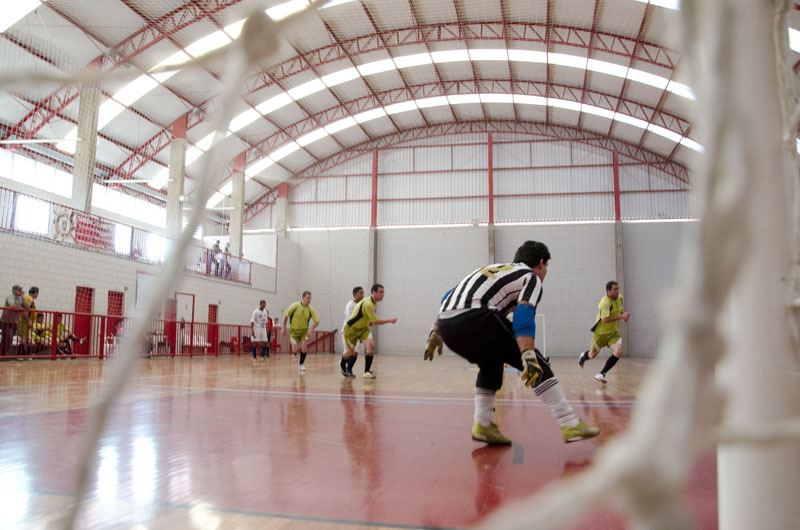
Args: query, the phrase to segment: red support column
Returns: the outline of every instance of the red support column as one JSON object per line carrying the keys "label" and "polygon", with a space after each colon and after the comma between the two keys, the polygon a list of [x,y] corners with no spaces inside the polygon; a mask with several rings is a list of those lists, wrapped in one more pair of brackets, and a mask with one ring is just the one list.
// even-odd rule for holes
{"label": "red support column", "polygon": [[488,203],[489,213],[488,220],[489,224],[494,224],[494,207],[493,202],[494,198],[493,193],[493,141],[491,130],[488,134]]}
{"label": "red support column", "polygon": [[619,180],[619,168],[618,153],[615,149],[613,152],[613,167],[614,189],[615,218],[617,221],[621,220],[620,193]]}
{"label": "red support column", "polygon": [[378,153],[377,149],[372,149],[372,179],[371,183],[372,187],[371,202],[371,219],[370,226],[374,227],[377,226],[377,208],[378,186]]}

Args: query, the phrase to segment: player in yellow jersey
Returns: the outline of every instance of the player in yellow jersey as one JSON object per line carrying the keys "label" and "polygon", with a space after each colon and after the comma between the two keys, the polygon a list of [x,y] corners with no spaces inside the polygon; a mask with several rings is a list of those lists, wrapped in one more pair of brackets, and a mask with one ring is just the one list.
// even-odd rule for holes
{"label": "player in yellow jersey", "polygon": [[389,323],[393,324],[397,322],[397,317],[381,320],[377,318],[376,311],[377,302],[383,300],[385,292],[384,286],[376,283],[371,288],[371,296],[363,299],[357,303],[344,328],[343,333],[346,349],[340,362],[341,374],[346,377],[354,377],[352,369],[357,357],[355,349],[359,341],[364,344],[366,351],[364,379],[375,379],[375,375],[371,370],[375,347],[371,332],[371,327]]}
{"label": "player in yellow jersey", "polygon": [[606,375],[624,353],[622,338],[619,332],[619,320],[628,321],[630,314],[623,311],[623,298],[620,294],[619,284],[615,281],[609,281],[606,285],[606,294],[598,304],[598,312],[595,325],[591,330],[594,332],[590,349],[581,353],[578,362],[582,369],[585,362],[596,357],[601,349],[607,346],[611,348],[612,352],[603,369],[594,378],[603,384],[607,383]]}
{"label": "player in yellow jersey", "polygon": [[[283,331],[284,337],[287,333],[287,321],[290,321],[290,327],[289,334],[292,351],[295,355],[300,351],[299,372],[305,372],[304,362],[307,354],[307,339],[309,331],[312,332],[316,329],[320,321],[310,304],[313,295],[308,291],[304,291],[302,295],[301,301],[294,303],[286,310],[283,325]],[[309,329],[309,323],[310,319],[314,321],[313,326]]]}

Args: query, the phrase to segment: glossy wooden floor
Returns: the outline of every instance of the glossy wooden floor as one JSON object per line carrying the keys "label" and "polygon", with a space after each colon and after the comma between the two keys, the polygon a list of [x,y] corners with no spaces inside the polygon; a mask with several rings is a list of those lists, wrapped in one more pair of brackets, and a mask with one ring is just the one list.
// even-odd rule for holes
{"label": "glossy wooden floor", "polygon": [[[309,355],[306,374],[300,374],[290,356],[283,353],[255,366],[249,357],[157,359],[143,361],[102,440],[92,492],[78,528],[197,529],[284,529],[467,528],[501,505],[526,496],[563,475],[579,472],[591,463],[598,448],[626,427],[647,362],[626,358],[616,365],[605,387],[592,378],[603,360],[595,360],[582,372],[573,359],[553,359],[553,367],[577,413],[603,431],[597,439],[566,445],[546,407],[508,370],[498,400],[497,423],[516,443],[508,448],[487,447],[471,440],[475,368],[451,353],[425,363],[420,357],[378,356],[374,365],[377,380],[342,379],[334,355]],[[0,528],[43,528],[63,514],[74,480],[76,458],[91,405],[109,372],[108,360],[0,362]],[[713,454],[697,462],[685,498],[700,528],[716,528],[716,469]],[[609,510],[593,511],[576,529],[625,529],[624,520]]]}

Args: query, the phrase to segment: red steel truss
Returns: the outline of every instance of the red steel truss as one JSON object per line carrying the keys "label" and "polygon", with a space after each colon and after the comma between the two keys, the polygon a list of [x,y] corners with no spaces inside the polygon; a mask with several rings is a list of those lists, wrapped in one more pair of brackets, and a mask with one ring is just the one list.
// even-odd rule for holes
{"label": "red steel truss", "polygon": [[[243,0],[194,0],[179,7],[140,29],[113,47],[115,53],[113,58],[108,54],[99,55],[87,65],[102,65],[105,70],[115,69],[129,62],[142,52],[186,27],[230,6],[237,4]],[[33,138],[38,131],[78,97],[81,87],[72,85],[63,87],[40,101],[20,122],[15,125],[4,139],[12,135],[27,139]]]}
{"label": "red steel truss", "polygon": [[[542,123],[494,120],[488,121],[454,122],[404,130],[369,141],[338,152],[304,169],[293,176],[294,187],[300,184],[305,180],[355,158],[369,154],[372,150],[395,146],[416,140],[459,134],[476,133],[504,133],[534,135],[553,139],[573,141],[617,152],[640,163],[657,169],[676,178],[685,183],[690,183],[688,170],[678,163],[666,160],[664,156],[621,140],[609,138],[602,134],[565,126],[559,126]],[[244,213],[244,224],[248,223],[275,201],[276,194],[275,190],[270,190],[247,206]]]}

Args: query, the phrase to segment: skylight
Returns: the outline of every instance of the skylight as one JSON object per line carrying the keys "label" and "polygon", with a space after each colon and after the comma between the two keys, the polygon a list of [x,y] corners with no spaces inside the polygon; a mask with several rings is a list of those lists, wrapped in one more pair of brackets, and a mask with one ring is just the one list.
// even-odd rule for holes
{"label": "skylight", "polygon": [[0,33],[4,32],[42,4],[39,0],[16,0],[12,2],[5,2],[3,8],[3,16],[0,22]]}
{"label": "skylight", "polygon": [[353,67],[334,72],[321,78],[322,81],[326,86],[331,87],[360,77],[358,69]]}
{"label": "skylight", "polygon": [[397,57],[393,58],[395,64],[399,69],[422,65],[432,64],[433,60],[428,52]]}
{"label": "skylight", "polygon": [[276,162],[288,156],[301,148],[299,144],[291,140],[290,142],[281,147],[269,154],[269,157]]}
{"label": "skylight", "polygon": [[395,65],[392,59],[386,59],[363,64],[357,67],[362,77],[396,69]]}
{"label": "skylight", "polygon": [[326,85],[319,79],[314,79],[291,89],[287,91],[288,95],[295,100],[301,99],[307,96],[325,89]]}
{"label": "skylight", "polygon": [[354,118],[348,117],[332,123],[324,127],[326,131],[330,134],[334,134],[343,130],[350,127],[358,125]]}
{"label": "skylight", "polygon": [[232,42],[232,39],[226,34],[224,30],[219,30],[194,42],[185,48],[186,52],[194,57],[198,57],[224,46]]}
{"label": "skylight", "polygon": [[279,21],[293,14],[301,11],[310,5],[307,0],[290,0],[266,10],[267,15],[275,21]]}
{"label": "skylight", "polygon": [[382,107],[377,108],[360,113],[353,116],[357,123],[362,123],[376,119],[387,115]]}
{"label": "skylight", "polygon": [[158,81],[145,74],[139,77],[124,87],[113,95],[114,99],[125,106],[129,106],[146,94],[158,85]]}
{"label": "skylight", "polygon": [[480,103],[482,98],[477,94],[460,94],[454,95],[447,96],[447,100],[448,100],[450,104],[463,104]]}
{"label": "skylight", "polygon": [[329,135],[325,129],[321,128],[313,131],[297,139],[298,144],[303,147],[312,143]]}
{"label": "skylight", "polygon": [[252,164],[245,169],[245,175],[251,178],[255,176],[275,163],[270,157],[265,157],[257,161]]}

